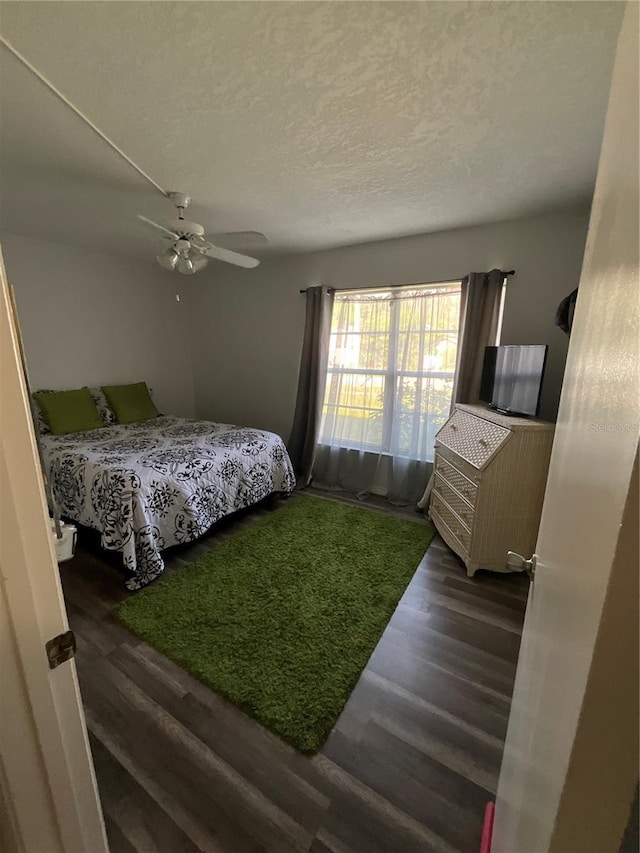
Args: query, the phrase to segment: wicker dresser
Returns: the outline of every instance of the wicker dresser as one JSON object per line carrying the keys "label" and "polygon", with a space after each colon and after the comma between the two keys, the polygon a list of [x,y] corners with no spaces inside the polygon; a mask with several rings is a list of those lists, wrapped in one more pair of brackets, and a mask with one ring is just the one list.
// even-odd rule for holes
{"label": "wicker dresser", "polygon": [[463,559],[470,577],[479,569],[506,572],[507,551],[511,550],[530,558],[535,548],[555,425],[542,421],[500,415],[480,405],[457,404],[454,411],[436,436],[434,484],[428,513],[443,539]]}

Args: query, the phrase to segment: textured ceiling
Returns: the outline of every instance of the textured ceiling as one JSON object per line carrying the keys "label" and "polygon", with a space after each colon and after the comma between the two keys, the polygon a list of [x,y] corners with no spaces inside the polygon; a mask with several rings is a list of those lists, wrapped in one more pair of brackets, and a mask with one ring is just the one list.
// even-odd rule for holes
{"label": "textured ceiling", "polygon": [[[249,229],[265,232],[275,251],[300,251],[506,219],[588,198],[592,192],[617,34],[624,4],[616,2],[119,2],[53,2],[1,3],[1,35],[162,187],[190,192],[195,202],[189,213],[210,231]],[[149,255],[150,248],[134,215],[171,216],[171,206],[8,51],[2,47],[1,226],[8,230],[95,248],[119,246],[122,252]]]}

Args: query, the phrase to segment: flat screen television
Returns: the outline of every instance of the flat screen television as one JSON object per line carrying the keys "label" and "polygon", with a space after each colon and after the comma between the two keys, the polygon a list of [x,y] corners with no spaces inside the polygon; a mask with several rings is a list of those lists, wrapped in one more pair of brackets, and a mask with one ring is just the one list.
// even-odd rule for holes
{"label": "flat screen television", "polygon": [[487,403],[489,407],[503,413],[524,416],[537,416],[539,409],[541,389],[548,347],[543,345],[486,346],[481,383],[480,400]]}

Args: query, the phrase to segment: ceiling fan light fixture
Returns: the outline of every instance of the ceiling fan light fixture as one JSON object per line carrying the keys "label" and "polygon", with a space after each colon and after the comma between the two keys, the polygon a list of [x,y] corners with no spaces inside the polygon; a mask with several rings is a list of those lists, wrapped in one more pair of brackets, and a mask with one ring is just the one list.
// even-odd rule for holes
{"label": "ceiling fan light fixture", "polygon": [[157,256],[158,263],[164,268],[173,271],[176,269],[180,256],[178,252],[174,248],[170,248]]}
{"label": "ceiling fan light fixture", "polygon": [[191,247],[189,249],[180,253],[176,266],[176,270],[181,274],[190,275],[194,274],[207,266],[209,260],[197,250]]}
{"label": "ceiling fan light fixture", "polygon": [[197,272],[205,268],[208,264],[208,258],[197,252],[197,257],[191,259],[194,267],[194,272]]}
{"label": "ceiling fan light fixture", "polygon": [[202,254],[199,250],[193,248],[187,241],[181,240],[173,246],[157,256],[157,261],[162,267],[171,271],[176,271],[185,275],[191,275],[205,268],[208,264],[208,258]]}
{"label": "ceiling fan light fixture", "polygon": [[193,263],[191,259],[187,256],[184,255],[179,258],[176,268],[177,271],[182,274],[189,275],[194,274],[196,271]]}

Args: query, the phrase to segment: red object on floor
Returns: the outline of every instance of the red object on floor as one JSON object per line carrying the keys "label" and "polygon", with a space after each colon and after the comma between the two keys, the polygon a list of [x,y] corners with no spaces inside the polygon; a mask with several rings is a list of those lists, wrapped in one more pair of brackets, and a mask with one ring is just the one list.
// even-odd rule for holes
{"label": "red object on floor", "polygon": [[484,819],[481,840],[480,853],[490,853],[495,809],[495,804],[492,802],[488,802],[485,808]]}

